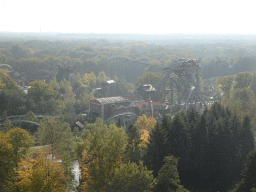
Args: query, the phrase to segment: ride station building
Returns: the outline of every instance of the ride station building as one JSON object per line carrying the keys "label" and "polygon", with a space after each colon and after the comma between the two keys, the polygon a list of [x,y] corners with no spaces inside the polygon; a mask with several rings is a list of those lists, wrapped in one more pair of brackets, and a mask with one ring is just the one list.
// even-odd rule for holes
{"label": "ride station building", "polygon": [[89,114],[90,118],[95,119],[98,117],[102,118],[103,122],[104,121],[118,114],[126,113],[130,112],[135,113],[135,107],[136,107],[131,101],[120,96],[116,96],[118,97],[111,97],[97,98],[90,100],[89,109]]}

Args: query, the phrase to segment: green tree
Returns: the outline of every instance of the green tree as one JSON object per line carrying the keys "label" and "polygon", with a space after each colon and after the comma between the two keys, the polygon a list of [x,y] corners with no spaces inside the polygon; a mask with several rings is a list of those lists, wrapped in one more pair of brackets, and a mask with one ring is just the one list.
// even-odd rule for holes
{"label": "green tree", "polygon": [[127,164],[122,164],[118,167],[114,169],[114,174],[112,179],[108,187],[107,191],[116,192],[122,191],[123,192],[150,192],[153,187],[154,187],[155,183],[154,177],[153,176],[152,171],[147,170],[147,167],[142,164],[141,160],[138,166],[137,164],[132,162],[128,162]]}
{"label": "green tree", "polygon": [[116,77],[115,80],[115,85],[111,91],[113,91],[114,94],[112,95],[116,94],[114,95],[119,95],[132,93],[134,92],[134,88],[133,84],[129,83],[127,83],[127,82],[123,77],[119,78]]}
{"label": "green tree", "polygon": [[52,152],[53,156],[58,154],[55,154],[55,149],[57,149],[60,154],[61,154],[68,150],[71,150],[72,148],[73,139],[71,129],[67,123],[63,123],[60,118],[56,118],[52,119],[48,118],[43,118],[40,122],[40,126],[37,133],[39,142],[43,145],[51,145],[52,149],[51,154]]}
{"label": "green tree", "polygon": [[84,190],[89,191],[93,190],[98,191],[104,191],[108,183],[112,180],[113,176],[113,172],[116,167],[123,163],[125,152],[125,147],[126,143],[125,134],[122,128],[119,128],[112,124],[108,126],[103,124],[101,120],[97,120],[96,123],[87,125],[86,128],[88,131],[82,135],[86,144],[86,146],[81,162],[83,162],[82,165],[81,178],[83,181],[81,185],[81,189]]}
{"label": "green tree", "polygon": [[102,83],[110,79],[106,76],[106,75],[104,71],[101,71],[98,75],[96,79],[96,85],[97,87],[101,87]]}
{"label": "green tree", "polygon": [[178,159],[173,156],[166,156],[164,159],[164,164],[159,171],[159,173],[156,179],[156,181],[157,183],[155,188],[154,191],[159,192],[180,192],[185,191],[183,192],[188,192],[188,190],[184,188],[181,184],[177,167],[178,163]]}
{"label": "green tree", "polygon": [[149,83],[153,85],[154,86],[156,85],[158,81],[161,77],[162,76],[161,73],[149,72],[147,72],[141,76],[137,78],[137,86],[139,86],[146,83],[148,84]]}
{"label": "green tree", "polygon": [[250,117],[252,126],[255,127],[256,123],[256,115],[255,117],[256,111],[256,99],[254,93],[251,89],[244,87],[246,88],[239,89],[235,89],[231,95],[229,100],[223,103],[224,105],[229,106],[230,110],[237,115],[238,119],[241,121],[243,121],[244,116],[247,115]]}
{"label": "green tree", "polygon": [[48,119],[50,118],[45,118],[40,121],[40,126],[37,133],[39,142],[43,145],[51,145],[51,149],[48,153],[52,154],[52,159],[55,158],[61,158],[61,163],[65,171],[65,175],[67,176],[66,182],[65,183],[67,188],[72,189],[73,189],[73,181],[74,175],[71,169],[72,169],[72,165],[73,161],[71,157],[71,151],[73,148],[74,139],[72,134],[71,129],[67,123],[63,123],[63,122],[60,118]]}
{"label": "green tree", "polygon": [[25,118],[27,120],[35,122],[38,122],[38,120],[34,113],[32,111],[28,111]]}
{"label": "green tree", "polygon": [[256,72],[255,70],[252,74],[252,79],[251,88],[253,91],[255,96],[256,94]]}
{"label": "green tree", "polygon": [[52,88],[53,90],[57,90],[57,92],[60,88],[59,84],[56,79],[57,78],[54,78],[50,80],[49,84]]}
{"label": "green tree", "polygon": [[51,99],[55,99],[57,95],[57,91],[52,89],[52,87],[48,84],[42,81],[35,81],[33,82],[28,85],[32,87],[28,90],[28,97],[33,99],[35,103],[36,103],[42,100],[43,98],[46,102],[47,101]]}
{"label": "green tree", "polygon": [[234,88],[240,88],[238,89],[247,88],[251,85],[253,77],[252,73],[248,72],[241,72],[237,74],[235,78],[235,83]]}
{"label": "green tree", "polygon": [[13,45],[10,50],[10,53],[12,53],[13,57],[17,59],[18,58],[23,58],[30,57],[33,53],[33,52],[30,48],[16,44],[17,45]]}
{"label": "green tree", "polygon": [[92,88],[96,88],[97,79],[95,74],[91,71],[89,74],[85,74],[81,77],[80,82],[85,85],[87,85]]}
{"label": "green tree", "polygon": [[64,93],[64,99],[68,101],[69,102],[74,103],[75,101],[75,96],[73,92],[72,91],[72,87],[70,82],[65,79],[61,81],[60,84],[60,91],[63,95]]}
{"label": "green tree", "polygon": [[86,93],[86,92],[82,94],[82,96],[77,102],[75,106],[76,106],[76,112],[84,113],[85,111],[89,109],[89,104],[91,99],[92,100],[94,97],[95,96],[91,93]]}
{"label": "green tree", "polygon": [[234,78],[233,76],[225,76],[220,78],[219,78],[217,82],[217,83],[219,87],[223,92],[224,94],[227,98],[228,100],[229,98],[230,91],[231,89],[233,84]]}

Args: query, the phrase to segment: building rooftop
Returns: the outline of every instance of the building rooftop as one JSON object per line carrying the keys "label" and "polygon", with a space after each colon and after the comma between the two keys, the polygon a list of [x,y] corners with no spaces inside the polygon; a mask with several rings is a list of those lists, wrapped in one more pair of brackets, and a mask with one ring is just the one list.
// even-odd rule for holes
{"label": "building rooftop", "polygon": [[156,89],[151,85],[153,84],[145,84],[141,85],[138,89],[141,89],[145,91],[156,91]]}
{"label": "building rooftop", "polygon": [[123,101],[127,100],[122,97],[118,96],[116,97],[110,97],[98,98],[92,99],[95,100],[101,103],[102,104],[107,104]]}

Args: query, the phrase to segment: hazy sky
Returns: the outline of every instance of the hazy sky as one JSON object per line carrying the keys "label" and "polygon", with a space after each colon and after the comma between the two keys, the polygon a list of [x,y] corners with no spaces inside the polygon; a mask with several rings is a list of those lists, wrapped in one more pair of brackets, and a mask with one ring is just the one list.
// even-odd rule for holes
{"label": "hazy sky", "polygon": [[1,20],[0,27],[0,31],[21,32],[40,32],[40,27],[42,32],[52,32],[94,33],[129,33],[152,34],[181,33],[216,33],[221,34],[225,33],[240,34],[256,34],[255,13],[255,6],[254,1],[240,0],[241,1],[219,0],[210,1],[204,0],[155,0],[153,1],[147,0],[73,0],[69,1],[47,0],[0,0],[0,16]]}

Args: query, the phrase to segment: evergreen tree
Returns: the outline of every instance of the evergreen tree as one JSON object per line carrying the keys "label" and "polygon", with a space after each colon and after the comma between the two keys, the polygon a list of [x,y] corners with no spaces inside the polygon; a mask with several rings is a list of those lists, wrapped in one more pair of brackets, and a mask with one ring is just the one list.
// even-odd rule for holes
{"label": "evergreen tree", "polygon": [[192,144],[194,149],[193,152],[195,156],[198,160],[198,165],[202,165],[203,161],[204,161],[204,157],[207,151],[207,135],[208,137],[207,125],[205,115],[202,115],[199,122],[197,123],[195,132],[193,133],[192,138]]}
{"label": "evergreen tree", "polygon": [[177,167],[178,163],[178,159],[173,156],[166,156],[164,159],[164,164],[159,171],[159,173],[156,179],[157,183],[155,188],[154,191],[157,192],[171,192],[175,191],[180,192],[188,192],[188,190],[184,188],[181,184]]}
{"label": "evergreen tree", "polygon": [[215,101],[211,108],[209,112],[210,112],[211,115],[215,116],[215,117],[217,121],[220,116],[221,116],[222,112],[222,107],[220,103],[216,102]]}
{"label": "evergreen tree", "polygon": [[249,190],[256,187],[256,151],[251,151],[249,155],[248,156],[244,171],[243,171],[242,175],[242,179],[241,180],[237,186],[234,190],[234,192],[249,192],[252,190]]}
{"label": "evergreen tree", "polygon": [[233,178],[233,170],[231,169],[232,167],[233,153],[232,149],[233,149],[232,143],[233,145],[232,138],[232,132],[230,128],[230,123],[228,115],[225,114],[225,117],[221,123],[220,136],[220,149],[219,149],[221,160],[221,165],[223,173],[223,174],[218,177],[223,179],[221,179],[222,181],[221,188],[220,188],[217,190],[225,191],[232,185],[234,181]]}
{"label": "evergreen tree", "polygon": [[199,117],[199,113],[193,108],[192,108],[188,110],[186,114],[187,123],[191,124],[195,124],[197,120]]}
{"label": "evergreen tree", "polygon": [[170,117],[169,117],[165,114],[163,114],[162,123],[162,127],[167,133],[170,128],[171,121]]}
{"label": "evergreen tree", "polygon": [[160,123],[157,123],[157,124],[150,134],[149,143],[147,146],[147,151],[145,156],[144,157],[144,161],[147,166],[150,170],[153,170],[153,174],[155,178],[163,164],[163,160],[167,153],[167,142],[166,133],[164,129],[162,127]]}
{"label": "evergreen tree", "polygon": [[232,175],[233,181],[234,183],[238,182],[241,178],[241,174],[240,174],[242,170],[241,153],[241,149],[240,140],[239,142],[241,127],[239,121],[236,115],[233,115],[233,116],[230,121],[230,129],[232,132],[231,148],[230,152],[232,156],[232,157],[230,160],[231,168],[230,166],[230,171]]}
{"label": "evergreen tree", "polygon": [[245,116],[241,127],[240,139],[241,145],[241,156],[243,164],[245,164],[246,160],[246,156],[248,155],[250,151],[254,149],[254,138],[251,125],[249,116]]}
{"label": "evergreen tree", "polygon": [[186,182],[189,174],[186,175],[187,171],[191,171],[191,160],[189,157],[191,149],[191,141],[189,133],[189,131],[186,126],[185,117],[182,113],[177,113],[174,117],[171,126],[170,134],[168,134],[168,147],[169,145],[168,155],[172,155],[176,157],[176,158],[180,158],[179,162],[178,169],[181,174],[184,181]]}
{"label": "evergreen tree", "polygon": [[[23,119],[34,122],[38,122],[37,118],[33,112],[32,111],[28,111],[25,118]],[[30,124],[26,126],[26,130],[28,130],[28,132],[32,133],[36,131],[37,130],[37,126],[36,125],[32,125]]]}
{"label": "evergreen tree", "polygon": [[181,159],[181,165],[185,159],[187,159],[189,152],[190,145],[190,141],[189,137],[188,132],[185,128],[185,123],[183,117],[184,116],[179,113],[178,113],[174,116],[173,121],[171,127],[170,135],[168,135],[168,143],[169,149],[168,154],[172,155],[178,158],[179,156]]}
{"label": "evergreen tree", "polygon": [[[217,175],[216,167],[218,166],[218,161],[216,157],[217,151],[218,151],[218,147],[216,142],[216,138],[218,135],[217,130],[216,132],[217,127],[216,116],[215,118],[214,114],[209,112],[208,119],[208,124],[207,122],[208,130],[208,148],[207,152],[206,157],[208,172],[208,181],[207,179],[208,186],[210,186],[212,187],[211,181],[213,181]],[[201,187],[200,183],[196,183],[200,185],[198,186]]]}
{"label": "evergreen tree", "polygon": [[8,110],[9,101],[10,99],[6,93],[5,92],[1,92],[0,95],[0,113],[3,114],[3,112]]}
{"label": "evergreen tree", "polygon": [[194,132],[191,137],[193,149],[192,152],[193,155],[192,158],[194,161],[196,168],[197,172],[200,174],[200,178],[198,178],[198,182],[202,183],[206,180],[208,176],[207,171],[208,168],[206,164],[207,162],[206,158],[207,160],[208,142],[208,135],[207,124],[206,120],[205,115],[202,115],[197,124],[196,123],[196,128]]}
{"label": "evergreen tree", "polygon": [[208,159],[211,161],[209,174],[208,183],[208,188],[209,186],[216,191],[220,190],[222,191],[224,185],[226,185],[225,175],[226,173],[225,156],[225,152],[226,152],[224,144],[223,145],[222,126],[221,121],[217,121],[219,122],[216,122],[216,127],[214,131],[210,136],[209,141],[209,150],[212,154]]}
{"label": "evergreen tree", "polygon": [[15,128],[14,127],[10,120],[8,119],[7,118],[4,122],[4,124],[1,128],[0,126],[0,131],[4,133],[6,133],[11,130]]}
{"label": "evergreen tree", "polygon": [[133,162],[139,163],[140,158],[141,160],[141,155],[139,145],[141,143],[140,134],[139,130],[137,128],[134,124],[130,123],[127,128],[126,132],[128,137],[127,140],[128,142],[126,146],[126,153],[129,159]]}

